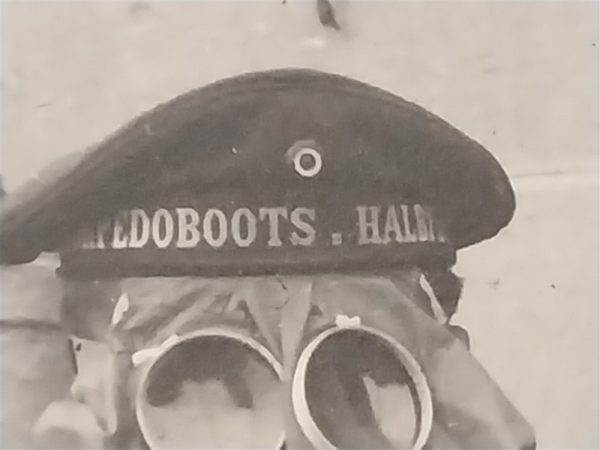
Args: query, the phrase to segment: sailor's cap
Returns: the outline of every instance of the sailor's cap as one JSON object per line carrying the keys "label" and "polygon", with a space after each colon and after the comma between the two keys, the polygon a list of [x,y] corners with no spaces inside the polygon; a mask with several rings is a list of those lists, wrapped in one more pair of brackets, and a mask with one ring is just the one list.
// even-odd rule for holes
{"label": "sailor's cap", "polygon": [[0,223],[0,256],[4,264],[27,262],[43,251],[61,251],[65,269],[163,274],[189,272],[220,275],[367,268],[405,264],[453,264],[456,250],[493,236],[511,220],[516,202],[508,178],[499,164],[487,150],[438,117],[416,105],[370,85],[340,76],[302,69],[287,69],[241,75],[189,92],[137,118],[86,153],[68,171],[5,198]]}

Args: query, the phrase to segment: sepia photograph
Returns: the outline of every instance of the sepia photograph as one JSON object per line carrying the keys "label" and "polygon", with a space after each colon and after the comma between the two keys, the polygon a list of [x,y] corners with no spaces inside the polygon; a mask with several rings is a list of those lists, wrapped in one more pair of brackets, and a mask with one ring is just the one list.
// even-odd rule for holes
{"label": "sepia photograph", "polygon": [[600,367],[599,304],[600,2],[596,0],[1,0],[0,5],[0,449],[170,449],[430,449],[596,449],[600,447]]}

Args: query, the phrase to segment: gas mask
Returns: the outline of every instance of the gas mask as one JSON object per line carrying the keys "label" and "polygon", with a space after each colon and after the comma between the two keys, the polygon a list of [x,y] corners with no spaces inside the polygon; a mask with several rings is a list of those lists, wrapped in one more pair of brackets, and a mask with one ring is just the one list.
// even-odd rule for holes
{"label": "gas mask", "polygon": [[95,437],[82,437],[82,442],[102,442],[104,448],[149,448],[156,449],[211,448],[360,448],[402,449],[439,448],[528,448],[533,439],[528,425],[471,355],[465,345],[422,308],[429,300],[419,283],[421,272],[416,267],[384,275],[341,275],[229,278],[127,278],[116,281],[65,281],[65,291],[81,305],[81,294],[89,289],[95,302],[104,295],[106,311],[91,320],[108,322],[93,329],[102,330],[105,350],[104,367],[112,367],[95,387],[110,401],[88,405],[100,424]]}

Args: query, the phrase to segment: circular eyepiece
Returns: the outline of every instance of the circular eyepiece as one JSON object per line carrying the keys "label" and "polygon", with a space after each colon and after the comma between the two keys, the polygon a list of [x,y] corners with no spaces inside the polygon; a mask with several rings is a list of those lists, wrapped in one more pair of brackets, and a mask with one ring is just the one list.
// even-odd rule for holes
{"label": "circular eyepiece", "polygon": [[409,351],[392,337],[378,330],[362,326],[342,328],[334,327],[323,332],[310,342],[300,356],[292,382],[292,399],[295,415],[303,431],[314,447],[331,449],[342,448],[420,449],[426,444],[433,421],[431,394],[425,377],[419,365]]}
{"label": "circular eyepiece", "polygon": [[284,441],[284,426],[280,408],[280,389],[281,366],[274,356],[260,343],[244,334],[229,330],[211,329],[197,332],[184,337],[162,351],[147,368],[141,378],[137,397],[136,412],[139,425],[144,438],[151,449],[181,449],[204,448],[220,449],[243,448],[265,448],[280,449]]}

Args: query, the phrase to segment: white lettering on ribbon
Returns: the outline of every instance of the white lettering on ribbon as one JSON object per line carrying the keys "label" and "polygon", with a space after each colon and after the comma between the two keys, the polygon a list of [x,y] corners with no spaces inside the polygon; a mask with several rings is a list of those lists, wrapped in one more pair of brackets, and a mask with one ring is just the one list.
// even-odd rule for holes
{"label": "white lettering on ribbon", "polygon": [[[446,242],[446,238],[434,220],[433,211],[430,207],[417,204],[356,206],[357,222],[339,224],[342,229],[330,228],[333,224],[328,224],[327,229],[319,230],[316,223],[317,213],[315,208],[299,207],[288,209],[284,207],[264,207],[254,211],[249,208],[242,207],[229,212],[216,208],[207,209],[204,213],[192,207],[182,207],[170,209],[159,208],[151,215],[139,208],[119,213],[113,220],[101,221],[88,235],[79,237],[80,246],[87,249],[136,249],[145,248],[150,243],[161,249],[171,247],[186,249],[196,248],[203,241],[214,249],[229,245],[245,248],[253,245],[273,247],[281,247],[285,244],[297,247],[306,247],[315,245],[319,236],[332,236],[331,243],[322,245],[340,246],[347,233],[357,234],[357,245],[400,243],[435,242]],[[267,242],[257,242],[257,236],[265,236]],[[355,231],[349,230],[354,225]],[[345,215],[335,214],[341,218]]]}
{"label": "white lettering on ribbon", "polygon": [[130,212],[130,222],[129,241],[128,248],[141,248],[147,245],[150,237],[150,219],[144,210],[140,209],[135,209]]}
{"label": "white lettering on ribbon", "polygon": [[357,206],[358,218],[358,223],[359,235],[358,244],[362,245],[374,243],[375,244],[379,244],[383,243],[379,230],[379,216],[381,208],[378,206]]}
{"label": "white lettering on ribbon", "polygon": [[[127,248],[128,244],[128,240],[126,234],[123,232],[125,231],[119,216],[115,220],[113,231],[113,239],[111,245],[112,249],[123,249]],[[123,214],[119,215],[123,217]]]}
{"label": "white lettering on ribbon", "polygon": [[111,221],[110,220],[101,221],[96,230],[96,237],[95,248],[100,249],[105,249],[106,247],[104,238],[104,234],[110,229],[111,225]]}
{"label": "white lettering on ribbon", "polygon": [[404,242],[408,242],[412,243],[417,242],[417,236],[416,232],[412,231],[410,222],[409,217],[409,206],[404,204],[399,206],[402,211],[402,215],[404,230],[404,238],[405,236]]}
{"label": "white lettering on ribbon", "polygon": [[416,216],[417,232],[419,241],[424,242],[428,241],[435,242],[435,236],[433,228],[433,224],[429,216],[429,215],[421,205],[416,204],[414,206],[415,218]]}
{"label": "white lettering on ribbon", "polygon": [[398,220],[396,208],[392,205],[387,209],[385,225],[384,229],[384,233],[383,243],[387,244],[393,241],[399,242],[403,242],[404,238],[401,230],[399,221]]}
{"label": "white lettering on ribbon", "polygon": [[288,215],[286,207],[276,207],[274,208],[260,208],[259,213],[259,217],[261,221],[268,217],[269,223],[269,235],[268,246],[273,247],[279,247],[283,244],[280,238],[279,229],[279,218],[281,217],[287,219]]}
{"label": "white lettering on ribbon", "polygon": [[200,221],[200,216],[196,210],[192,208],[177,208],[176,211],[178,223],[178,238],[176,244],[176,248],[194,248],[199,242],[201,238],[199,229],[198,228]]}
{"label": "white lettering on ribbon", "polygon": [[[205,241],[213,248],[218,248],[224,245],[227,239],[227,220],[225,215],[221,210],[212,208],[208,210],[205,215],[203,223],[203,233]],[[215,232],[213,224],[215,218],[217,221],[217,232]]]}
{"label": "white lettering on ribbon", "polygon": [[[154,214],[152,220],[152,238],[155,244],[159,248],[166,248],[172,241],[174,228],[173,219],[168,210],[160,208]],[[164,232],[161,236],[161,228],[165,229]]]}
{"label": "white lettering on ribbon", "polygon": [[[250,210],[246,208],[240,208],[235,211],[231,220],[231,232],[234,242],[240,247],[248,247],[255,241],[257,232],[257,223],[256,218]],[[245,220],[245,237],[242,238],[241,223],[243,217]]]}
{"label": "white lettering on ribbon", "polygon": [[314,243],[316,235],[316,231],[312,224],[303,219],[303,215],[307,219],[309,219],[314,222],[316,214],[314,209],[300,207],[293,210],[290,217],[291,222],[298,230],[303,232],[303,236],[295,231],[291,233],[290,242],[295,246],[309,246]]}

